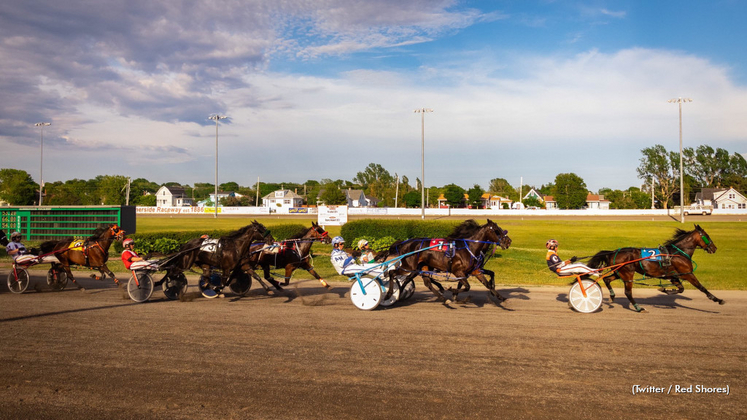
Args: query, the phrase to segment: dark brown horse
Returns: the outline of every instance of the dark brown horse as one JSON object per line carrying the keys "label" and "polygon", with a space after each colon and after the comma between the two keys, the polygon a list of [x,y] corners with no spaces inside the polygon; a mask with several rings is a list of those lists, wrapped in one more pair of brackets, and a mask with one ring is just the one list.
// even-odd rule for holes
{"label": "dark brown horse", "polygon": [[270,274],[270,268],[285,268],[284,284],[288,286],[293,272],[299,268],[305,269],[326,287],[330,287],[314,269],[311,263],[311,256],[310,252],[313,242],[318,241],[329,244],[331,240],[327,231],[316,223],[312,221],[312,226],[300,232],[291,238],[282,241],[274,247],[263,250],[264,244],[255,244],[251,247],[248,258],[248,262],[252,267],[261,266],[263,270],[264,278],[271,283],[278,289],[283,290]]}
{"label": "dark brown horse", "polygon": [[40,247],[42,254],[54,254],[60,262],[70,280],[80,289],[85,290],[75,280],[70,269],[70,265],[75,265],[97,269],[101,272],[101,277],[94,275],[91,276],[99,281],[109,275],[118,286],[119,282],[106,264],[109,256],[109,249],[114,240],[122,240],[125,235],[125,231],[115,224],[110,224],[96,229],[89,238],[82,240],[75,240],[71,237],[60,241],[53,240],[42,243]]}
{"label": "dark brown horse", "polygon": [[218,294],[226,286],[233,273],[241,268],[241,263],[248,251],[252,243],[260,241],[272,242],[272,238],[265,226],[255,221],[244,227],[203,246],[200,246],[207,240],[203,238],[195,238],[182,245],[180,252],[185,253],[173,264],[181,270],[187,270],[196,264],[202,268],[203,276],[209,278],[211,267],[218,267],[221,271],[221,284],[217,289]]}
{"label": "dark brown horse", "polygon": [[691,231],[676,230],[673,237],[660,248],[658,257],[646,259],[645,248],[626,247],[613,251],[601,251],[590,259],[588,266],[594,268],[613,267],[613,271],[602,277],[610,293],[610,299],[614,301],[615,295],[610,283],[614,280],[620,279],[624,282],[625,294],[637,312],[643,311],[635,301],[632,295],[633,276],[638,273],[648,277],[653,277],[669,280],[677,289],[659,289],[668,294],[681,294],[684,290],[681,280],[687,280],[710,299],[720,304],[726,303],[712,294],[701,285],[694,273],[694,267],[692,259],[695,249],[700,248],[710,254],[715,253],[717,248],[706,232],[699,225],[695,225],[695,229]]}
{"label": "dark brown horse", "polygon": [[[392,245],[388,252],[377,254],[377,262],[390,255],[413,254],[402,259],[396,275],[407,275],[406,279],[402,282],[403,286],[420,274],[425,286],[429,288],[439,299],[447,304],[452,302],[443,295],[444,290],[440,283],[432,279],[434,273],[447,273],[460,282],[456,289],[450,288],[454,300],[459,302],[458,295],[463,285],[465,291],[470,291],[469,276],[476,276],[498,301],[506,300],[495,290],[494,273],[483,268],[489,256],[488,250],[496,244],[506,250],[512,243],[506,232],[490,219],[482,227],[473,220],[467,220],[455,228],[451,235],[443,240],[444,247],[425,249],[430,247],[432,242],[431,238],[419,238],[398,242]],[[488,273],[490,280],[485,277],[484,273]],[[421,252],[416,251],[426,249]]]}

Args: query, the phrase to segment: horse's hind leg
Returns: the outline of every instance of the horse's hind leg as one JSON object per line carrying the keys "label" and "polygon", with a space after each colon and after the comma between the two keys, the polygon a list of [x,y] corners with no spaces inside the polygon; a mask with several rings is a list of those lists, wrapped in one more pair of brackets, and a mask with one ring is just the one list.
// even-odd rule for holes
{"label": "horse's hind leg", "polygon": [[712,294],[704,287],[700,283],[696,277],[692,274],[688,274],[681,277],[683,277],[699,290],[705,294],[709,299],[720,304],[721,305],[725,304],[725,301],[716,297]]}
{"label": "horse's hind leg", "polygon": [[610,275],[610,276],[603,277],[603,280],[605,284],[608,289],[611,303],[615,299],[616,295],[611,285],[612,281],[617,279],[618,278],[614,275]]}
{"label": "horse's hind leg", "polygon": [[624,283],[625,287],[625,294],[636,311],[637,312],[642,312],[646,310],[642,308],[636,303],[636,302],[632,295],[632,289],[633,283],[632,279],[627,280],[623,278]]}
{"label": "horse's hind leg", "polygon": [[675,289],[668,289],[664,287],[659,288],[660,291],[665,293],[668,295],[679,294],[684,292],[684,287],[679,279],[680,278],[675,277],[670,279],[671,283],[677,288]]}
{"label": "horse's hind leg", "polygon": [[[432,281],[429,274],[421,273],[421,278],[423,279],[424,285],[436,295],[438,300],[448,305],[452,302],[444,296],[442,292],[433,287]],[[443,290],[443,288],[440,289]]]}

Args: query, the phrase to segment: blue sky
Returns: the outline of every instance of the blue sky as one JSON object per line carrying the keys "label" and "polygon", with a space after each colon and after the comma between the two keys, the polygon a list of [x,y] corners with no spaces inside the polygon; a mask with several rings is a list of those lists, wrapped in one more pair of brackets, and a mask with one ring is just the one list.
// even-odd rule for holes
{"label": "blue sky", "polygon": [[484,189],[494,177],[537,185],[550,183],[558,173],[574,172],[583,178],[591,191],[641,185],[636,175],[642,148],[661,143],[670,150],[678,149],[677,107],[666,100],[690,96],[682,112],[685,147],[705,144],[747,154],[747,108],[746,3],[738,1],[510,1],[285,0],[238,2],[217,0],[97,2],[35,0],[5,4],[0,11],[0,167],[24,169],[39,181],[40,138],[35,122],[52,121],[44,132],[44,181],[90,178],[105,174],[147,178],[156,182],[213,182],[214,172],[215,125],[206,117],[217,112],[231,117],[219,129],[219,182],[302,182],[308,179],[351,179],[372,161],[413,181],[420,175],[420,116],[412,111],[426,106],[435,110],[426,116],[426,186],[440,186],[454,182],[466,188],[479,183]]}

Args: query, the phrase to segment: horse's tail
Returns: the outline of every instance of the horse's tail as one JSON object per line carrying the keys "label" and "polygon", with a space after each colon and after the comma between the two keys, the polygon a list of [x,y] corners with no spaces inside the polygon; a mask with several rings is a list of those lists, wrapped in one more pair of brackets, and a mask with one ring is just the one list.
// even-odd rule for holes
{"label": "horse's tail", "polygon": [[58,243],[62,242],[63,241],[73,242],[75,238],[71,237],[69,237],[62,240],[56,240],[58,239],[46,241],[40,244],[40,250],[41,254],[48,254],[53,252]]}
{"label": "horse's tail", "polygon": [[592,256],[587,265],[592,268],[602,268],[611,264],[609,262],[609,257],[614,251],[601,251],[596,254]]}
{"label": "horse's tail", "polygon": [[386,260],[390,255],[399,255],[399,248],[404,241],[405,240],[400,240],[393,243],[389,248],[379,252],[374,256],[374,261],[378,262],[382,262]]}
{"label": "horse's tail", "polygon": [[7,246],[9,243],[6,234],[3,230],[0,230],[0,245],[5,246]]}

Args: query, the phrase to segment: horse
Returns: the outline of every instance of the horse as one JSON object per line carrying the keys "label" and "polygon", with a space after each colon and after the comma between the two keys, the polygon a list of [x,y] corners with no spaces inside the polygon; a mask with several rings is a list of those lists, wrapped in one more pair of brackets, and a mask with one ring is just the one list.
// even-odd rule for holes
{"label": "horse", "polygon": [[174,262],[174,266],[182,270],[187,270],[196,264],[202,268],[204,277],[210,278],[210,267],[219,267],[221,271],[221,284],[216,291],[219,292],[227,285],[228,281],[236,271],[242,269],[242,261],[253,242],[258,241],[273,242],[266,227],[255,220],[249,225],[225,235],[214,242],[205,244],[206,239],[202,237],[193,239],[182,245],[180,251],[184,254]]}
{"label": "horse", "polygon": [[284,285],[288,285],[293,272],[299,268],[305,269],[319,281],[326,288],[330,287],[327,283],[314,269],[312,265],[310,252],[312,244],[316,241],[328,244],[332,241],[327,231],[316,223],[312,221],[312,226],[281,242],[276,249],[266,250],[262,244],[254,244],[250,249],[250,254],[247,261],[252,267],[261,266],[263,270],[264,278],[275,286],[279,290],[283,290],[270,274],[270,267],[285,269]]}
{"label": "horse", "polygon": [[7,246],[9,243],[6,234],[3,230],[0,230],[0,245],[5,246]]}
{"label": "horse", "polygon": [[101,277],[92,273],[91,277],[97,280],[101,280],[107,276],[111,277],[118,287],[120,282],[106,265],[109,255],[109,249],[114,240],[122,241],[126,232],[114,223],[95,229],[91,236],[84,240],[75,240],[71,237],[61,240],[46,241],[40,245],[41,253],[48,254],[53,253],[64,269],[69,279],[81,290],[86,290],[77,283],[70,269],[70,265],[75,265],[99,269]]}
{"label": "horse", "polygon": [[[482,269],[488,258],[487,252],[490,247],[497,244],[503,249],[507,249],[511,243],[506,231],[502,229],[494,222],[488,219],[486,224],[481,226],[473,220],[467,220],[455,228],[451,235],[442,241],[443,247],[424,249],[430,247],[433,240],[429,238],[419,238],[396,242],[386,251],[377,255],[376,260],[381,261],[390,255],[397,255],[412,254],[401,259],[401,264],[394,275],[406,275],[403,286],[413,279],[416,275],[420,274],[425,286],[429,288],[445,305],[452,302],[443,295],[444,290],[440,283],[432,279],[430,271],[441,273],[448,273],[454,275],[459,282],[457,289],[449,288],[454,300],[459,302],[458,295],[464,285],[464,291],[470,291],[470,286],[468,281],[468,276],[476,276],[481,282],[500,303],[506,299],[495,290],[494,277],[494,272]],[[485,277],[483,273],[488,273],[490,280]],[[438,289],[433,288],[434,283]]]}
{"label": "horse", "polygon": [[[713,301],[723,305],[725,301],[716,297],[701,285],[694,273],[694,267],[692,257],[696,249],[700,248],[711,254],[716,253],[717,247],[706,232],[699,225],[695,225],[695,229],[691,231],[676,229],[674,235],[660,249],[658,253],[642,248],[627,247],[618,249],[614,251],[600,251],[592,257],[587,265],[592,268],[613,267],[611,273],[606,274],[602,277],[610,293],[610,300],[614,302],[615,294],[611,286],[611,281],[621,279],[624,283],[626,296],[637,312],[645,311],[635,301],[632,295],[633,276],[637,273],[652,277],[666,279],[670,281],[677,289],[671,289],[661,288],[660,290],[668,295],[683,293],[684,287],[680,279],[685,279]],[[659,255],[655,258],[645,258],[644,249],[651,255]]]}

